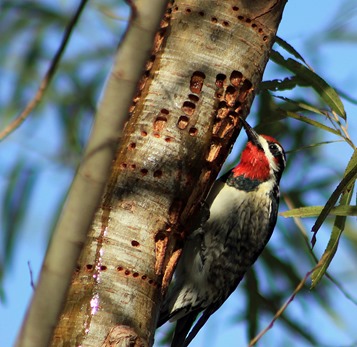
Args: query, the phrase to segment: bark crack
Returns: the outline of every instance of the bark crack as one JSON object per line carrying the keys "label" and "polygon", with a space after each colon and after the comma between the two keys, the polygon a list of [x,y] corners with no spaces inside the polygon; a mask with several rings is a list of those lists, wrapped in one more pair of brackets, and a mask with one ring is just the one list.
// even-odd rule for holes
{"label": "bark crack", "polygon": [[255,20],[259,18],[264,16],[273,10],[278,4],[280,0],[278,0],[271,6],[270,7],[270,8],[264,12],[256,16],[251,18],[253,20]]}

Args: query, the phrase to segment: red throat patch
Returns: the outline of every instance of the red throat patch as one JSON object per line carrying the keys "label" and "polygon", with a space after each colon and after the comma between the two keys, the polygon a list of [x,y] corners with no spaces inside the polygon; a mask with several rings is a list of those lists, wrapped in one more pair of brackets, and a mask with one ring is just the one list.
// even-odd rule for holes
{"label": "red throat patch", "polygon": [[233,177],[243,176],[252,180],[267,181],[270,175],[270,169],[268,160],[263,150],[258,148],[252,143],[249,141],[246,147],[242,153],[241,159],[239,164],[232,170],[233,174]]}

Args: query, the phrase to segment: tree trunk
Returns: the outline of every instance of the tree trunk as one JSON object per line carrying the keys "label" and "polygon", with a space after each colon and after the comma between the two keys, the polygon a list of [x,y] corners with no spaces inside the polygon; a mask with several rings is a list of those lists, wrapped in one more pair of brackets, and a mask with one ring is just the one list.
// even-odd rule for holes
{"label": "tree trunk", "polygon": [[[55,229],[43,263],[39,280],[16,343],[17,347],[48,347],[53,334],[53,330],[57,323],[65,302],[67,292],[71,282],[73,270],[76,266],[80,252],[87,238],[88,231],[92,223],[94,215],[99,205],[108,180],[111,167],[116,154],[118,142],[128,117],[128,110],[137,91],[137,82],[140,78],[146,63],[151,54],[153,41],[163,15],[167,7],[168,0],[136,0],[135,4],[130,2],[132,10],[129,27],[121,43],[96,114],[94,125],[80,165],[78,169]],[[86,0],[82,0],[79,6],[81,8]]]}
{"label": "tree trunk", "polygon": [[144,346],[152,344],[161,298],[170,280],[186,234],[189,230],[188,223],[213,182],[240,130],[238,116],[246,117],[263,74],[286,0],[266,1],[250,1],[186,0],[170,4],[155,40],[153,52],[139,85],[139,92],[130,110],[131,115],[125,127],[106,191],[74,273],[66,304],[52,341],[52,346],[92,346],[127,345]]}

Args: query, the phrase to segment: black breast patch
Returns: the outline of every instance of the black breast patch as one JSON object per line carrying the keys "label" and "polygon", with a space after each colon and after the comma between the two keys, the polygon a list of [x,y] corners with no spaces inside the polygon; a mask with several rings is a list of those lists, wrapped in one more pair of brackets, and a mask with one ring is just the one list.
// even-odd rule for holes
{"label": "black breast patch", "polygon": [[222,176],[222,178],[228,186],[231,186],[237,189],[242,190],[248,192],[256,190],[261,182],[261,181],[257,180],[253,180],[246,177],[242,175],[235,177],[234,178],[232,173],[229,174],[231,175],[227,175],[227,177]]}

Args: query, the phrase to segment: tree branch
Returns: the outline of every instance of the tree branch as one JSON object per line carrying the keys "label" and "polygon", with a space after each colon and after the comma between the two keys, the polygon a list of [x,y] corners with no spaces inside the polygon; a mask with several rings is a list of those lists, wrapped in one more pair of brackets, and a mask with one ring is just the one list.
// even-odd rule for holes
{"label": "tree branch", "polygon": [[69,23],[65,31],[64,36],[60,45],[52,60],[50,65],[35,95],[18,117],[13,120],[7,127],[0,132],[0,141],[4,140],[8,136],[24,122],[33,110],[39,103],[50,84],[60,62],[66,47],[74,28],[77,23],[82,12],[88,0],[81,0],[81,1],[75,13]]}
{"label": "tree branch", "polygon": [[116,149],[118,140],[128,115],[128,110],[137,87],[137,83],[152,47],[152,43],[167,2],[163,0],[143,0],[136,1],[137,15],[133,18],[119,50],[102,99],[97,112],[94,127],[81,164],[72,185],[45,258],[38,285],[18,338],[16,346],[20,347],[47,347],[54,327],[60,314],[76,262],[85,240],[95,211],[102,195]]}

